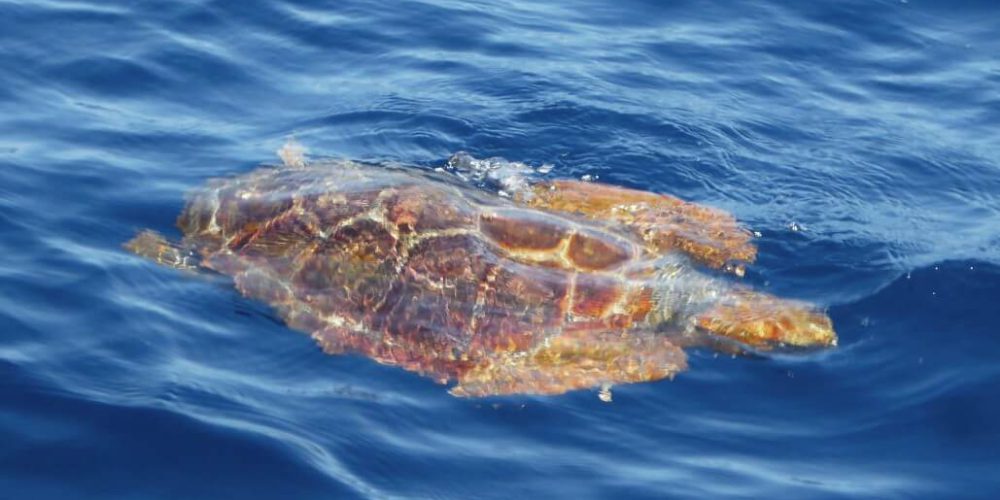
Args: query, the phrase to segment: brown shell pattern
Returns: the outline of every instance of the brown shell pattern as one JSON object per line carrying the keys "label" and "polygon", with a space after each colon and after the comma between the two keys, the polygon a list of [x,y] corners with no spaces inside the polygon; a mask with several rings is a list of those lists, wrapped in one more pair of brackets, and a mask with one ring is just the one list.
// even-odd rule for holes
{"label": "brown shell pattern", "polygon": [[[724,212],[661,195],[569,180],[539,185],[511,200],[472,192],[446,179],[406,170],[361,165],[351,162],[333,162],[297,168],[262,169],[240,177],[214,181],[192,196],[177,223],[185,235],[183,245],[198,248],[204,266],[233,276],[240,293],[271,304],[291,327],[309,332],[328,353],[354,352],[444,381],[457,381],[452,394],[470,396],[521,393],[553,393],[615,383],[647,381],[670,377],[687,367],[679,342],[691,335],[665,336],[664,329],[709,331],[760,348],[793,339],[805,345],[833,342],[828,318],[809,307],[746,290],[730,294],[724,280],[701,273],[691,263],[665,267],[660,261],[681,254],[709,267],[739,269],[756,255],[748,233]],[[165,255],[149,238],[131,248],[138,253]]]}

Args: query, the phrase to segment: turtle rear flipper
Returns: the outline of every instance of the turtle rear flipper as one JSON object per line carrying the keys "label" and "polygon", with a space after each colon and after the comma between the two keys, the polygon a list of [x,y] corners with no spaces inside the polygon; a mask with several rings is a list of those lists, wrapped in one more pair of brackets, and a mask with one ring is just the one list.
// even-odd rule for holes
{"label": "turtle rear flipper", "polygon": [[837,345],[837,337],[829,316],[811,305],[797,301],[784,299],[760,292],[743,289],[734,292],[726,299],[710,307],[693,318],[698,329],[725,340],[748,346],[756,350],[766,351],[787,349],[829,348]]}
{"label": "turtle rear flipper", "polygon": [[756,248],[752,242],[752,234],[740,226],[732,215],[722,210],[686,201],[667,195],[590,182],[570,180],[559,180],[532,185],[529,192],[520,194],[515,201],[530,207],[580,216],[593,220],[620,224],[641,238],[652,251],[658,254],[675,250],[683,252],[703,264],[742,276],[745,265],[753,262],[756,256]]}
{"label": "turtle rear flipper", "polygon": [[168,240],[158,232],[147,229],[140,232],[128,242],[124,244],[124,248],[135,254],[163,265],[180,269],[194,269],[198,267],[197,257],[190,251],[182,248],[180,244]]}
{"label": "turtle rear flipper", "polygon": [[632,332],[585,330],[565,332],[548,340],[529,352],[499,355],[488,363],[476,367],[460,376],[458,385],[449,390],[452,395],[464,397],[480,397],[510,394],[560,394],[571,390],[601,387],[601,400],[611,400],[607,390],[612,384],[651,381],[670,378],[687,367],[686,356],[682,350],[661,335],[644,331]]}

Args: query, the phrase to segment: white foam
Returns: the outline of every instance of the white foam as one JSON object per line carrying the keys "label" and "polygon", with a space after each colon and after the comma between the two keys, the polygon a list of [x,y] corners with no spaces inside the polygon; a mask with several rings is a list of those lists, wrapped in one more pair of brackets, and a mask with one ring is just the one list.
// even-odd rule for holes
{"label": "white foam", "polygon": [[530,193],[529,186],[539,175],[550,172],[554,166],[548,164],[544,164],[536,168],[522,162],[511,161],[498,157],[478,159],[465,152],[458,152],[449,159],[447,165],[447,170],[464,180],[480,184],[486,183],[494,185],[502,195],[511,196]]}

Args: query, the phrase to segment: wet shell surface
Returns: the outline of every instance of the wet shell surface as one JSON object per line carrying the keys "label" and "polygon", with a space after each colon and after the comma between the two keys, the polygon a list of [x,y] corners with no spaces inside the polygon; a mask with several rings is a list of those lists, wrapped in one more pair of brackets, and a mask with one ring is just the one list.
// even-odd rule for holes
{"label": "wet shell surface", "polygon": [[750,235],[727,213],[662,195],[592,183],[561,181],[534,184],[506,199],[455,181],[445,175],[344,161],[308,164],[296,160],[281,168],[263,168],[239,177],[212,181],[192,194],[178,221],[183,240],[174,244],[146,231],[127,245],[132,251],[174,266],[179,252],[198,258],[201,266],[232,276],[241,294],[271,304],[290,327],[309,333],[327,353],[357,353],[447,382],[457,382],[450,392],[464,397],[520,393],[553,394],[575,389],[663,379],[687,368],[682,345],[714,333],[755,348],[779,344],[830,345],[835,338],[828,318],[809,306],[756,293],[704,272],[713,268],[738,274],[756,256]]}

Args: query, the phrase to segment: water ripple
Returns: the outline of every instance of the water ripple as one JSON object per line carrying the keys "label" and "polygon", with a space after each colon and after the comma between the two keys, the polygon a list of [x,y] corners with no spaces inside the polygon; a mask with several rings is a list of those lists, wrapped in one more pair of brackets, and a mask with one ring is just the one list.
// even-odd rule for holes
{"label": "water ripple", "polygon": [[[1000,410],[994,397],[1000,340],[992,330],[1000,280],[1000,69],[996,3],[976,1],[729,2],[452,0],[371,1],[121,2],[0,0],[0,252],[0,443],[0,497],[512,497],[971,497],[995,491]],[[671,382],[616,387],[612,406],[586,390],[559,396],[456,400],[431,381],[362,358],[325,356],[307,337],[288,330],[266,306],[243,299],[219,276],[184,274],[150,265],[122,252],[120,244],[144,226],[171,234],[186,191],[212,177],[238,174],[268,161],[290,135],[316,154],[438,167],[456,150],[553,167],[548,177],[597,176],[601,181],[676,195],[725,208],[759,234],[760,259],[745,278],[752,285],[826,306],[842,338],[838,350],[806,356],[728,357],[693,349],[690,370]]]}

